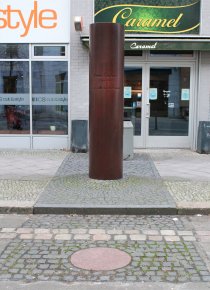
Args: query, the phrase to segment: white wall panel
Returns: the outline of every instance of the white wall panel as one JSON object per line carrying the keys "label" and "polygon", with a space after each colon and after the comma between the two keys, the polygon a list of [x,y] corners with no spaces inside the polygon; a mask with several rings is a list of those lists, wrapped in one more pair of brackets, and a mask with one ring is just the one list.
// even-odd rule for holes
{"label": "white wall panel", "polygon": [[70,95],[71,101],[70,100],[71,120],[78,119],[88,119],[89,101],[89,52],[88,48],[84,47],[81,42],[80,37],[81,33],[75,31],[73,22],[74,16],[82,16],[84,23],[84,28],[82,34],[89,35],[89,26],[93,21],[93,0],[71,0],[71,15],[72,19],[71,24],[71,31],[70,62],[70,67],[71,65],[70,74],[71,78],[70,83]]}
{"label": "white wall panel", "polygon": [[210,36],[210,1],[208,0],[201,0],[201,25],[200,34],[204,36]]}
{"label": "white wall panel", "polygon": [[198,100],[198,121],[203,121],[210,120],[210,72],[210,52],[202,52],[201,55],[200,77],[199,85]]}

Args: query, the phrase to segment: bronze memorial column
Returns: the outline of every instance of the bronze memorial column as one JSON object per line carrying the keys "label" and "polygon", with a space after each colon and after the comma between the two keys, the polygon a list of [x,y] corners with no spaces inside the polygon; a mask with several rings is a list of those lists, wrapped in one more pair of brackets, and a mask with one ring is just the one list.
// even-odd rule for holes
{"label": "bronze memorial column", "polygon": [[124,29],[120,24],[106,23],[95,23],[90,25],[90,89],[89,112],[89,141],[90,145],[89,152],[89,177],[94,179],[109,180],[118,179],[122,178],[123,170],[123,98],[124,58]]}

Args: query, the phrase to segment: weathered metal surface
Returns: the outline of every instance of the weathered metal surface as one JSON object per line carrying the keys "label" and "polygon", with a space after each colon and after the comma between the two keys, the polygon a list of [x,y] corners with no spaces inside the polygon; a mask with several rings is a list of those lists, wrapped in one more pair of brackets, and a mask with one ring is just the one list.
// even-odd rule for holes
{"label": "weathered metal surface", "polygon": [[90,178],[106,180],[117,179],[122,178],[123,140],[123,82],[124,60],[124,33],[123,28],[120,24],[104,23],[91,24],[90,31],[90,89],[89,130],[90,134],[89,138],[90,144],[89,174]]}

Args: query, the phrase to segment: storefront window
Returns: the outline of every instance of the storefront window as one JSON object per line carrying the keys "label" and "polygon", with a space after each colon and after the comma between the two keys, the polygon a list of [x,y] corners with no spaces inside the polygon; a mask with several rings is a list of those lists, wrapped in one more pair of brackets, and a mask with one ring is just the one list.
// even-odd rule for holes
{"label": "storefront window", "polygon": [[68,134],[68,65],[67,61],[32,61],[32,100],[33,108],[32,106],[33,134],[62,135]]}
{"label": "storefront window", "polygon": [[34,49],[34,56],[48,56],[46,57],[53,56],[65,56],[66,54],[66,47],[64,46],[35,46]]}
{"label": "storefront window", "polygon": [[150,51],[150,56],[159,56],[163,57],[161,56],[176,57],[193,57],[193,51],[188,51],[180,50],[176,51],[172,50],[166,51],[167,50],[162,51],[154,50],[155,51]]}
{"label": "storefront window", "polygon": [[143,52],[144,51],[136,50],[125,50],[124,53],[125,56],[141,56],[142,58]]}
{"label": "storefront window", "polygon": [[29,63],[20,61],[0,61],[0,134],[25,134],[30,133],[30,112],[29,87]]}
{"label": "storefront window", "polygon": [[0,59],[28,59],[29,57],[29,45],[25,44],[0,44]]}

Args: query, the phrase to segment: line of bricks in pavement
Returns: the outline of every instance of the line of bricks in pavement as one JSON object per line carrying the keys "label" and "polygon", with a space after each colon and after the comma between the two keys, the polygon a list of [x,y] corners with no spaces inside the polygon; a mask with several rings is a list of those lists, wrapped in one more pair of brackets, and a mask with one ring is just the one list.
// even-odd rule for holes
{"label": "line of bricks in pavement", "polygon": [[118,241],[144,241],[148,240],[153,241],[161,241],[165,240],[167,242],[190,241],[197,241],[195,240],[210,242],[210,231],[195,231],[177,230],[179,231],[171,230],[130,230],[118,230],[114,229],[110,230],[98,229],[87,229],[83,228],[69,229],[52,229],[40,228],[36,229],[30,228],[2,228],[0,231],[0,239],[9,239],[18,238],[22,240],[82,240],[105,241],[113,240]]}

